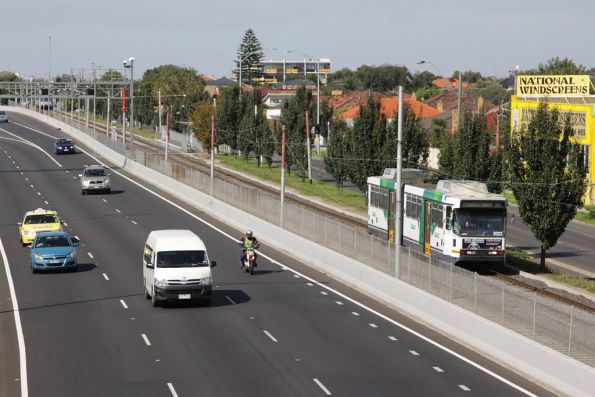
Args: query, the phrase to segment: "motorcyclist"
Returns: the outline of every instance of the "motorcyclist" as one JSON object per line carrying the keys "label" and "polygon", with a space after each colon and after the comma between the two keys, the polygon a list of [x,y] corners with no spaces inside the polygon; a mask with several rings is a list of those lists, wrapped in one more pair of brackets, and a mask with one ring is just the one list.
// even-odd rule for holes
{"label": "motorcyclist", "polygon": [[[240,260],[242,269],[244,267],[245,253],[246,249],[250,248],[257,249],[260,243],[253,235],[253,231],[249,228],[245,233],[240,240],[240,246],[242,247]],[[256,252],[254,252],[254,266],[256,266],[256,262],[257,256]]]}

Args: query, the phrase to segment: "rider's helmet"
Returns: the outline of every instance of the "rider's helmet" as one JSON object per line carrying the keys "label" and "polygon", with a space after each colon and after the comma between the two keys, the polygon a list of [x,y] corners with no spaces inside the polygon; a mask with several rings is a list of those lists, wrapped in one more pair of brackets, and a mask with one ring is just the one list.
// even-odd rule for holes
{"label": "rider's helmet", "polygon": [[249,228],[246,232],[246,236],[248,237],[252,237],[253,233],[254,232],[250,229]]}

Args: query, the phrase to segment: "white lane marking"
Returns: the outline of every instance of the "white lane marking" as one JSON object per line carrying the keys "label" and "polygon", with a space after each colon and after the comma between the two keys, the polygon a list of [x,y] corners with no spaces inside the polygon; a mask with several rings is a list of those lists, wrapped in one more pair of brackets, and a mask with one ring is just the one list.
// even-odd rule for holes
{"label": "white lane marking", "polygon": [[343,302],[339,301],[334,302],[338,305],[343,305]]}
{"label": "white lane marking", "polygon": [[151,344],[149,340],[145,334],[141,334],[141,335],[147,346],[151,346]]}
{"label": "white lane marking", "polygon": [[40,196],[41,196],[41,194],[38,190],[37,195]]}
{"label": "white lane marking", "polygon": [[131,224],[132,222],[134,225],[138,225],[136,224],[138,223],[133,220],[131,220]]}
{"label": "white lane marking", "polygon": [[264,333],[274,342],[278,342],[278,341],[271,333],[266,330],[263,330]]}
{"label": "white lane marking", "polygon": [[323,295],[325,295],[325,296],[329,294],[325,291],[324,291],[319,292]]}
{"label": "white lane marking", "polygon": [[75,176],[71,177],[75,180],[78,178]]}
{"label": "white lane marking", "polygon": [[28,383],[27,366],[25,344],[17,298],[11,273],[10,267],[2,241],[0,237],[0,251],[2,258],[8,283],[12,305],[17,337],[19,353],[20,378],[21,392],[22,397],[28,397]]}
{"label": "white lane marking", "polygon": [[419,356],[420,354],[417,352],[413,350],[408,351],[413,355],[415,356]]}
{"label": "white lane marking", "polygon": [[79,240],[81,239],[76,235],[75,234],[75,238]]}
{"label": "white lane marking", "polygon": [[[18,141],[22,142],[39,150],[42,152],[59,167],[62,168],[62,165],[53,158],[49,153],[44,150],[39,146],[30,141],[27,140],[4,129],[0,128],[0,131],[2,131],[18,139],[15,140]],[[13,123],[15,124],[26,128],[31,129],[31,128],[23,126],[18,123]],[[46,133],[41,133],[44,134]]]}
{"label": "white lane marking", "polygon": [[172,397],[178,397],[178,394],[176,392],[172,383],[167,383],[167,385],[172,395]]}
{"label": "white lane marking", "polygon": [[432,368],[434,369],[434,370],[439,373],[443,373],[445,371],[443,370],[439,367],[436,366]]}
{"label": "white lane marking", "polygon": [[388,336],[388,340],[389,339],[392,341],[397,341],[398,339],[396,337],[392,336]]}
{"label": "white lane marking", "polygon": [[229,296],[225,296],[225,297],[231,304],[235,305],[237,303],[233,301]]}
{"label": "white lane marking", "polygon": [[464,391],[470,391],[470,387],[469,389],[467,386],[460,384],[462,385],[458,385],[458,387],[462,389]]}
{"label": "white lane marking", "polygon": [[309,282],[306,284],[309,286],[314,286],[314,284]]}
{"label": "white lane marking", "polygon": [[49,205],[49,202],[46,200],[43,202],[47,205]]}
{"label": "white lane marking", "polygon": [[125,309],[128,309],[128,307],[124,300],[122,300],[124,299],[120,300],[120,302]]}
{"label": "white lane marking", "polygon": [[64,224],[64,226],[68,227],[68,225],[65,221]]}
{"label": "white lane marking", "polygon": [[102,199],[103,202],[106,203],[107,203],[107,200],[106,199]]}
{"label": "white lane marking", "polygon": [[293,277],[296,278],[300,278],[300,276],[296,274],[294,274]]}
{"label": "white lane marking", "polygon": [[[457,358],[479,370],[517,390],[526,395],[533,397],[538,397],[536,395],[518,385],[460,354],[445,346],[383,314],[348,296],[301,273],[294,269],[290,268],[269,256],[259,251],[259,255],[282,268],[297,274],[320,287],[329,291],[357,306],[398,327]],[[190,217],[204,224],[222,235],[235,242],[239,242],[236,238],[220,229],[188,210],[154,191],[124,174],[112,168],[112,172],[156,197],[176,208]],[[105,165],[102,161],[83,149],[81,151],[102,165]],[[22,126],[29,129],[32,128]]]}
{"label": "white lane marking", "polygon": [[93,253],[87,252],[88,256],[92,259],[95,257],[91,254]]}
{"label": "white lane marking", "polygon": [[65,170],[66,173],[69,173],[69,170]]}
{"label": "white lane marking", "polygon": [[34,185],[32,184],[29,185],[31,186],[29,187],[34,188]]}
{"label": "white lane marking", "polygon": [[102,273],[102,274],[106,281],[109,281],[109,277],[105,274],[107,273]]}
{"label": "white lane marking", "polygon": [[317,378],[313,378],[313,380],[323,391],[326,395],[332,395],[332,394]]}
{"label": "white lane marking", "polygon": [[378,325],[377,325],[373,323],[369,323],[369,326],[373,328],[378,328]]}
{"label": "white lane marking", "polygon": [[116,212],[120,213],[122,212],[118,209],[115,209]]}
{"label": "white lane marking", "polygon": [[361,315],[357,312],[351,312],[354,316],[358,316]]}

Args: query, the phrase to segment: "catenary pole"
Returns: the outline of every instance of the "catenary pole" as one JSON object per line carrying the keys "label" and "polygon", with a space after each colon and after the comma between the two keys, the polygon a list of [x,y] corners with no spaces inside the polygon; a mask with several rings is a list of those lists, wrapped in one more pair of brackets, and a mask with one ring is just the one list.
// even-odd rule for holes
{"label": "catenary pole", "polygon": [[161,95],[161,91],[162,90],[158,89],[158,108],[159,128],[159,139],[163,138],[162,137],[162,114]]}
{"label": "catenary pole", "polygon": [[211,116],[211,160],[210,179],[211,177],[210,184],[210,190],[211,200],[213,196],[214,177],[214,173],[215,153],[214,149],[215,147],[215,117],[214,112]]}
{"label": "catenary pole", "polygon": [[286,126],[282,124],[282,132],[281,165],[281,178],[280,201],[280,227],[284,228],[283,227],[284,201],[285,185],[285,167],[286,145]]}
{"label": "catenary pole", "polygon": [[306,111],[305,117],[306,131],[306,139],[307,153],[308,173],[308,177],[309,183],[312,183],[311,164],[311,152],[309,124],[309,111]]}
{"label": "catenary pole", "polygon": [[396,205],[395,212],[396,216],[395,227],[395,277],[399,279],[401,247],[401,243],[402,199],[402,134],[403,112],[403,87],[399,85],[398,90],[398,103],[397,150],[397,158],[396,193]]}

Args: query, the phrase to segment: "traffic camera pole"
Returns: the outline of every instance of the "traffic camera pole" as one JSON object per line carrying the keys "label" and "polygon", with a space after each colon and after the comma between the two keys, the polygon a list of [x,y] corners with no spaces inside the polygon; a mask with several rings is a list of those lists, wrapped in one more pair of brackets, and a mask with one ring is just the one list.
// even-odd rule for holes
{"label": "traffic camera pole", "polygon": [[306,141],[307,151],[308,173],[308,177],[309,183],[312,183],[311,166],[311,153],[310,142],[309,121],[309,111],[306,111],[305,117],[306,117],[305,123],[306,127]]}
{"label": "traffic camera pole", "polygon": [[286,126],[282,124],[282,131],[281,164],[281,178],[280,201],[280,227],[284,228],[283,227],[284,200],[285,186],[285,164],[286,148],[285,150],[286,142]]}

